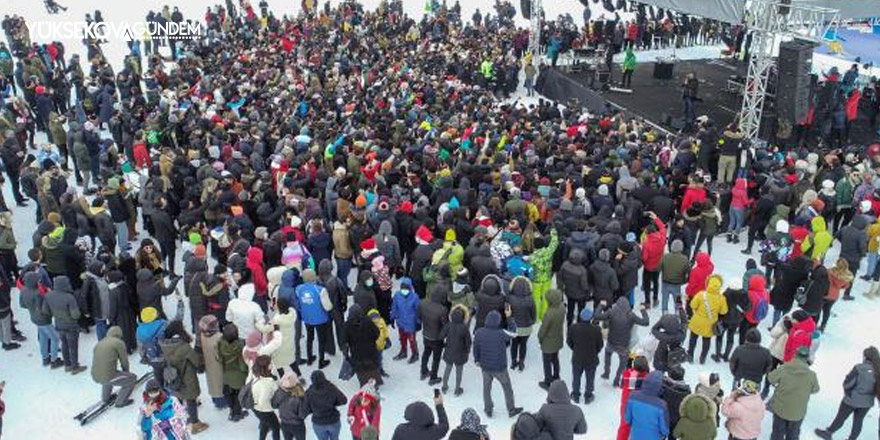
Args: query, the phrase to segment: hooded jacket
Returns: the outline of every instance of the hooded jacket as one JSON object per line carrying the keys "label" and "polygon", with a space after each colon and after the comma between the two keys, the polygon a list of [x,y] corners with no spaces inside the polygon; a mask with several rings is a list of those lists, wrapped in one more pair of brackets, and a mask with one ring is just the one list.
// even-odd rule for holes
{"label": "hooded jacket", "polygon": [[686,330],[681,318],[676,314],[664,314],[651,329],[651,333],[658,341],[657,349],[654,354],[653,363],[654,369],[665,371],[668,369],[668,356],[671,347],[680,346],[684,341],[686,334]]}
{"label": "hooded jacket", "polygon": [[179,279],[175,279],[169,286],[163,287],[156,278],[152,271],[148,269],[140,269],[137,273],[137,283],[136,288],[140,310],[142,310],[147,307],[153,307],[158,311],[160,316],[164,316],[164,310],[162,304],[162,297],[171,295],[175,289]]}
{"label": "hooded jacket", "polygon": [[349,310],[349,315],[344,325],[344,333],[345,345],[348,349],[351,363],[355,371],[363,373],[372,372],[378,369],[378,351],[376,342],[381,332],[377,327],[366,315],[362,308],[358,305],[353,305]]}
{"label": "hooded jacket", "polygon": [[801,249],[804,254],[809,256],[812,260],[822,260],[832,243],[833,239],[832,235],[827,231],[826,222],[822,216],[815,216],[811,221],[812,235],[808,236],[801,244]]}
{"label": "hooded jacket", "polygon": [[875,383],[877,375],[871,362],[866,361],[854,366],[852,370],[848,373],[844,381],[843,386],[845,393],[843,401],[852,408],[871,408],[877,396],[876,392],[877,388]]}
{"label": "hooded jacket", "polygon": [[334,384],[327,380],[323,372],[318,370],[312,372],[311,377],[311,386],[306,390],[305,397],[305,416],[312,415],[312,422],[317,425],[332,425],[339,422],[340,418],[340,414],[337,407],[347,404],[347,398]]}
{"label": "hooded jacket", "polygon": [[693,333],[703,337],[711,337],[715,335],[714,327],[716,322],[720,319],[720,315],[724,315],[728,313],[728,305],[726,299],[721,293],[722,278],[717,275],[713,275],[708,278],[706,287],[703,291],[694,295],[690,301],[690,306],[692,313],[692,317],[689,323],[688,327]]}
{"label": "hooded jacket", "polygon": [[645,234],[642,244],[641,255],[642,261],[644,266],[644,270],[654,272],[660,270],[661,261],[663,260],[666,243],[666,226],[659,218],[655,218],[653,222],[657,229],[656,231]]}
{"label": "hooded jacket", "polygon": [[856,215],[853,219],[850,225],[843,227],[838,233],[837,238],[841,241],[840,257],[848,261],[851,268],[857,268],[862,257],[864,257],[867,251],[867,238],[866,229],[868,221],[864,215]]}
{"label": "hooded jacket", "polygon": [[608,333],[607,340],[609,346],[627,349],[630,349],[631,338],[634,325],[645,326],[649,325],[649,318],[646,310],[640,310],[640,316],[635,313],[631,308],[628,299],[622,295],[614,304],[611,308],[596,313],[595,320],[608,320]]}
{"label": "hooded jacket", "polygon": [[759,394],[737,396],[736,400],[731,396],[727,397],[721,407],[721,414],[726,417],[725,427],[732,436],[743,439],[756,438],[760,438],[761,434],[761,425],[766,410],[764,402]]}
{"label": "hooded jacket", "polygon": [[231,342],[222,337],[218,343],[217,351],[219,359],[223,369],[223,384],[234,390],[238,390],[243,387],[248,375],[248,367],[243,358],[242,353],[245,346],[244,341],[238,338]]}
{"label": "hooded jacket", "polygon": [[810,347],[812,342],[812,335],[816,328],[815,322],[811,315],[805,319],[798,322],[793,321],[792,327],[789,332],[784,351],[784,356],[783,361],[787,362],[794,359],[797,350],[801,347]]}
{"label": "hooded jacket", "polygon": [[806,302],[801,306],[803,310],[812,315],[818,317],[822,309],[824,299],[828,294],[830,287],[830,281],[828,271],[824,266],[819,265],[812,271],[808,287],[805,292],[806,296]]}
{"label": "hooded jacket", "polygon": [[435,423],[434,416],[428,405],[423,402],[418,401],[407,405],[404,415],[406,422],[397,426],[391,440],[408,440],[412,439],[427,440],[439,440],[444,438],[449,430],[449,424],[446,412],[443,405],[436,405],[437,417],[437,422]]}
{"label": "hooded jacket", "polygon": [[440,285],[436,285],[431,292],[429,300],[422,302],[417,305],[417,309],[418,319],[421,323],[423,327],[422,334],[425,339],[436,341],[443,341],[443,330],[448,320],[449,311],[443,304],[446,299],[447,295],[444,289]]}
{"label": "hooded jacket", "polygon": [[664,255],[661,260],[660,267],[662,277],[662,281],[666,284],[678,285],[679,286],[685,284],[688,280],[690,269],[690,264],[687,257],[683,253],[683,244],[679,241],[673,241],[671,247],[671,252]]}
{"label": "hooded jacket", "polygon": [[761,383],[764,377],[770,370],[773,364],[773,360],[769,350],[758,343],[747,342],[735,348],[730,358],[729,364],[731,373],[736,381],[743,379],[751,380],[756,383]]}
{"label": "hooded jacket", "polygon": [[778,281],[774,284],[770,294],[770,302],[774,309],[785,311],[789,311],[792,307],[796,291],[801,284],[808,280],[812,264],[810,259],[803,256],[799,256],[788,261],[783,264],[777,269],[781,274]]}
{"label": "hooded jacket", "polygon": [[443,353],[443,360],[448,363],[455,365],[464,365],[468,360],[473,341],[469,327],[468,310],[462,306],[458,305],[453,307],[450,315],[450,321],[447,325],[445,335],[445,349]]}
{"label": "hooded jacket", "polygon": [[512,311],[511,317],[516,324],[517,328],[524,329],[531,327],[535,324],[537,317],[535,302],[531,292],[532,288],[531,282],[526,278],[522,276],[517,276],[511,281],[509,294],[507,297],[507,302],[510,306]]}
{"label": "hooded jacket", "polygon": [[673,380],[669,377],[664,377],[662,388],[662,399],[666,402],[669,415],[669,426],[675,427],[680,419],[680,412],[681,404],[685,398],[691,395],[691,387],[684,381]]}
{"label": "hooded jacket", "polygon": [[200,394],[200,386],[198,376],[198,372],[202,367],[202,357],[191,347],[189,343],[177,336],[162,340],[159,344],[166,361],[169,366],[173,366],[177,371],[181,380],[181,389],[174,393],[176,397],[182,400],[196,400]]}
{"label": "hooded jacket", "polygon": [[481,283],[480,288],[475,297],[476,303],[476,322],[475,327],[479,328],[484,326],[488,314],[492,311],[496,311],[500,314],[503,313],[505,301],[502,290],[502,281],[497,275],[490,275],[483,279]]}
{"label": "hooded jacket", "polygon": [[259,305],[253,301],[254,294],[255,290],[253,284],[248,283],[242,286],[238,289],[238,296],[230,301],[227,307],[225,315],[226,320],[236,325],[240,335],[244,336],[254,331],[257,323],[262,321],[263,317],[263,312]]}
{"label": "hooded jacket", "polygon": [[19,297],[20,306],[28,310],[32,323],[38,327],[52,324],[52,315],[43,311],[43,305],[45,298],[39,294],[38,286],[40,279],[40,274],[34,270],[23,275],[23,286],[20,291],[20,299]]}
{"label": "hooded jacket", "polygon": [[96,344],[94,348],[91,370],[92,379],[96,382],[103,385],[109,383],[118,373],[117,365],[120,365],[122,371],[129,371],[129,362],[128,355],[125,344],[122,339],[122,331],[118,326],[113,326],[108,331],[105,337]]}
{"label": "hooded jacket", "polygon": [[695,258],[695,265],[690,272],[685,290],[689,300],[693,298],[697,293],[706,289],[706,283],[708,278],[714,271],[714,265],[711,260],[711,258],[706,252],[698,252]]}
{"label": "hooded jacket", "polygon": [[573,440],[575,434],[587,434],[587,424],[582,409],[577,405],[571,403],[567,385],[562,380],[556,380],[549,386],[547,401],[538,412],[538,417],[545,422],[545,429],[550,432],[554,440]]}
{"label": "hooded jacket", "polygon": [[[769,294],[766,289],[766,281],[763,275],[758,276],[753,276],[749,278],[747,297],[748,295],[748,307],[744,314],[745,320],[752,324],[757,324],[760,322],[758,314],[759,308],[764,307],[765,311],[769,311],[769,307],[770,299]],[[760,305],[764,302],[764,306]]]}
{"label": "hooded jacket", "polygon": [[682,401],[680,408],[680,418],[673,432],[674,437],[680,440],[712,440],[716,438],[717,432],[717,427],[715,423],[716,404],[704,395],[700,394],[691,394]]}
{"label": "hooded jacket", "polygon": [[563,335],[565,324],[565,307],[562,301],[562,294],[559,290],[551,289],[546,294],[546,298],[548,302],[548,308],[544,315],[538,334],[538,339],[542,352],[550,354],[559,352],[563,345]]}
{"label": "hooded jacket", "polygon": [[415,333],[419,327],[419,315],[418,310],[421,301],[412,286],[412,282],[407,278],[401,279],[401,289],[394,294],[391,311],[391,318],[396,324],[400,330],[409,333]]}
{"label": "hooded jacket", "polygon": [[474,361],[480,366],[482,370],[490,372],[500,372],[507,370],[507,346],[510,341],[516,334],[516,326],[514,320],[509,320],[507,331],[500,328],[501,320],[501,314],[494,310],[489,313],[486,319],[486,326],[482,328],[478,328],[475,333],[473,345],[473,351]]}
{"label": "hooded jacket", "polygon": [[73,289],[67,276],[61,276],[54,277],[53,284],[53,289],[48,292],[41,307],[42,314],[51,315],[54,320],[55,328],[59,330],[74,330],[79,328],[78,321],[81,316],[81,312],[77,304]]}
{"label": "hooded jacket", "polygon": [[575,248],[570,253],[566,261],[562,263],[556,278],[557,282],[557,286],[565,295],[569,300],[582,301],[588,300],[591,296],[588,272],[584,262],[585,254],[579,249]]}
{"label": "hooded jacket", "polygon": [[663,372],[653,371],[647,375],[643,383],[642,388],[631,395],[627,403],[624,414],[624,419],[631,427],[630,438],[642,440],[660,440],[670,435],[668,412],[666,402],[659,397],[662,388]]}
{"label": "hooded jacket", "polygon": [[618,277],[615,271],[609,263],[610,257],[610,252],[606,249],[599,250],[599,258],[591,264],[589,269],[590,279],[590,284],[593,288],[593,294],[594,300],[604,300],[609,303],[613,298],[614,292],[619,288]]}

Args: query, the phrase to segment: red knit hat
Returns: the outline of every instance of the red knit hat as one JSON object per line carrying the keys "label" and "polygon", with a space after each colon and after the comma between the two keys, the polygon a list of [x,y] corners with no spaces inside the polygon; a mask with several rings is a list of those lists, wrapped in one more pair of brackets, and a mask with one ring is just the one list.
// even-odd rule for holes
{"label": "red knit hat", "polygon": [[431,243],[434,239],[432,232],[422,223],[417,230],[416,235],[416,239],[420,244],[424,244],[426,245]]}
{"label": "red knit hat", "polygon": [[412,202],[407,200],[401,203],[398,208],[399,211],[407,214],[411,214],[413,211],[413,206]]}
{"label": "red knit hat", "polygon": [[371,237],[361,242],[360,245],[362,251],[368,253],[376,250],[376,244],[375,240]]}

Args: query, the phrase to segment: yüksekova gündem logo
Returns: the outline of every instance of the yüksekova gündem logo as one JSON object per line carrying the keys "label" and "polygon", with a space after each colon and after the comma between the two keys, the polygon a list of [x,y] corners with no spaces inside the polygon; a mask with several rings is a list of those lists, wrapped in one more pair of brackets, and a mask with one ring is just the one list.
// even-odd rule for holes
{"label": "y\u00fcksekova g\u00fcndem logo", "polygon": [[36,40],[93,39],[112,39],[124,41],[141,41],[150,39],[163,38],[178,40],[198,39],[202,37],[202,29],[198,22],[169,22],[165,23],[151,22],[98,22],[76,21],[35,21],[28,24],[31,40]]}

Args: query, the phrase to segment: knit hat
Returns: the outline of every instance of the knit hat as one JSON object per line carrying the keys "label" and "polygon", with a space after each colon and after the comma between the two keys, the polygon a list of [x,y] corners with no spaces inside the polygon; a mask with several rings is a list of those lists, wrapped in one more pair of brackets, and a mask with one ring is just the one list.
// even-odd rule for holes
{"label": "knit hat", "polygon": [[746,342],[753,343],[760,343],[761,341],[761,336],[760,331],[756,328],[750,328],[746,333]]}
{"label": "knit hat", "polygon": [[606,262],[610,261],[610,253],[608,249],[604,248],[599,251],[598,255],[600,260]]}
{"label": "knit hat", "polygon": [[256,228],[254,234],[256,239],[262,240],[265,241],[268,237],[268,231],[266,227],[262,226]]}
{"label": "knit hat", "polygon": [[591,320],[594,314],[594,310],[584,307],[586,308],[582,309],[579,315],[580,320],[586,322]]}
{"label": "knit hat", "polygon": [[682,252],[684,247],[683,242],[679,239],[674,239],[671,245],[671,251],[674,252]]}
{"label": "knit hat", "polygon": [[801,359],[804,360],[808,360],[810,356],[810,348],[806,346],[802,346],[797,349],[796,356]]}
{"label": "knit hat", "polygon": [[202,235],[196,232],[192,232],[188,234],[188,241],[193,245],[197,245],[202,244]]}
{"label": "knit hat", "polygon": [[375,240],[371,237],[361,242],[360,246],[362,250],[362,253],[369,254],[377,251],[376,244]]}
{"label": "knit hat", "polygon": [[429,245],[434,239],[433,235],[429,229],[423,224],[419,226],[416,232],[416,239],[419,244]]}
{"label": "knit hat", "polygon": [[456,233],[454,229],[450,228],[446,230],[445,235],[445,241],[455,241],[456,239]]}
{"label": "knit hat", "polygon": [[156,320],[158,316],[158,311],[153,307],[146,307],[140,312],[141,321],[144,323],[150,323]]}
{"label": "knit hat", "polygon": [[147,393],[160,392],[162,389],[161,385],[157,379],[155,378],[150,378],[152,379],[148,380],[145,386],[145,392]]}
{"label": "knit hat", "polygon": [[413,206],[412,202],[407,200],[407,201],[402,202],[399,206],[398,210],[401,212],[405,213],[410,214],[413,212]]}
{"label": "knit hat", "polygon": [[822,188],[827,189],[833,189],[834,187],[835,186],[833,181],[829,180],[824,180],[822,183]]}
{"label": "knit hat", "polygon": [[607,196],[609,191],[608,188],[608,186],[604,184],[603,184],[598,187],[598,194],[602,196]]}
{"label": "knit hat", "polygon": [[305,269],[302,273],[302,278],[304,282],[313,282],[317,279],[316,274],[314,270],[310,269]]}
{"label": "knit hat", "polygon": [[280,381],[280,387],[286,390],[289,390],[295,387],[298,382],[299,384],[299,377],[296,373],[292,371],[288,371],[283,376]]}
{"label": "knit hat", "polygon": [[789,223],[785,220],[781,219],[779,220],[778,220],[776,224],[775,229],[777,233],[785,234],[789,233]]}
{"label": "knit hat", "polygon": [[367,203],[367,199],[365,195],[361,194],[356,197],[355,202],[355,206],[359,208],[363,208],[366,207]]}
{"label": "knit hat", "polygon": [[199,245],[196,245],[193,251],[193,255],[198,258],[202,258],[206,256],[206,249],[205,245],[201,244],[197,244]]}
{"label": "knit hat", "polygon": [[253,330],[249,332],[245,339],[245,345],[250,348],[255,347],[261,343],[262,339],[262,334],[257,330]]}

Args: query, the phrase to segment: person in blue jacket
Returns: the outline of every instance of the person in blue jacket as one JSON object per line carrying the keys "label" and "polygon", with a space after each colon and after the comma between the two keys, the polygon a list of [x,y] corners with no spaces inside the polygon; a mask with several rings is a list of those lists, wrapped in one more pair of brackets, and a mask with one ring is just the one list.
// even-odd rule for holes
{"label": "person in blue jacket", "polygon": [[418,314],[418,307],[421,300],[414,290],[411,278],[405,277],[401,278],[400,289],[394,294],[392,302],[391,317],[398,330],[400,342],[400,351],[394,358],[394,360],[401,360],[407,358],[407,341],[409,344],[412,352],[412,356],[409,361],[410,364],[415,363],[419,358],[418,349],[416,339],[416,334],[420,326]]}
{"label": "person in blue jacket", "polygon": [[508,319],[508,328],[503,330],[500,326],[501,322],[501,315],[496,309],[488,313],[486,320],[486,326],[476,330],[472,347],[475,364],[481,368],[483,379],[483,390],[484,410],[487,416],[492,418],[493,404],[491,392],[493,380],[497,380],[502,386],[509,417],[513,417],[522,412],[522,408],[515,406],[513,391],[507,369],[507,347],[512,339],[516,336],[516,323],[510,318],[512,314],[509,304],[504,311]]}
{"label": "person in blue jacket", "polygon": [[[318,368],[322,369],[329,365],[329,361],[325,360],[326,346],[328,336],[329,312],[334,308],[326,289],[316,283],[317,277],[313,269],[307,269],[302,272],[303,283],[296,287],[296,303],[298,307],[297,311],[301,320],[305,325],[307,333],[306,349],[307,353],[307,364],[312,365],[315,359],[313,352],[313,344],[316,334],[318,342]],[[281,283],[285,281],[283,275]]]}
{"label": "person in blue jacket", "polygon": [[652,371],[645,379],[641,389],[637,391],[629,398],[624,415],[626,421],[631,427],[630,439],[637,440],[660,440],[667,437],[670,433],[669,424],[669,416],[666,402],[659,396],[662,389],[663,373],[659,371]]}

